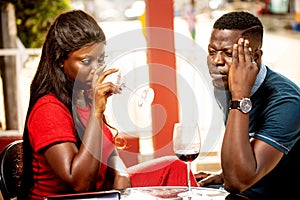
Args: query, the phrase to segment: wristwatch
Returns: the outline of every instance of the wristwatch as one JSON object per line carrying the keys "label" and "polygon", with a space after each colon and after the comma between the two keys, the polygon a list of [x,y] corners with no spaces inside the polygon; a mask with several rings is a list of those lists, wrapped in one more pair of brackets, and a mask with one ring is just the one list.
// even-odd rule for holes
{"label": "wristwatch", "polygon": [[240,100],[231,100],[230,102],[229,109],[237,109],[244,113],[248,113],[250,112],[252,108],[252,104],[250,98],[243,98]]}

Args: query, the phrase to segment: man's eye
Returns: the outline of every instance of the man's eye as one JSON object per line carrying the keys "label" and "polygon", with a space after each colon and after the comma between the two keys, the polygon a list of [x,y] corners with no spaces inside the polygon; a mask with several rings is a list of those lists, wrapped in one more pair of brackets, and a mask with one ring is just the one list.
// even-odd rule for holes
{"label": "man's eye", "polygon": [[232,52],[225,52],[226,56],[228,57],[232,57]]}
{"label": "man's eye", "polygon": [[210,50],[208,51],[209,55],[213,55],[217,52],[214,50]]}

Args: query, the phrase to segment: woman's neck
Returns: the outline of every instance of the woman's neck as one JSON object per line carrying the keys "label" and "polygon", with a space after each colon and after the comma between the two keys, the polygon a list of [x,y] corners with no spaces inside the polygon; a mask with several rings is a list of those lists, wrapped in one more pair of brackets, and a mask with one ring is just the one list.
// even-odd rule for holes
{"label": "woman's neck", "polygon": [[77,106],[81,107],[82,108],[88,107],[87,106],[86,97],[84,96],[83,91],[84,90],[81,90],[77,92],[76,95],[77,98],[76,102]]}

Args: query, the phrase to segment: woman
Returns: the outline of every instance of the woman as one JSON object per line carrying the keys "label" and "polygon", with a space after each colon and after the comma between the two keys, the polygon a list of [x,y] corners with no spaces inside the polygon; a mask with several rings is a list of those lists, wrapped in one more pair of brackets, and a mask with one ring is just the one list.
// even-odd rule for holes
{"label": "woman", "polygon": [[[115,138],[110,131],[106,122],[104,114],[107,98],[121,91],[111,82],[102,83],[105,77],[117,71],[117,68],[104,71],[105,43],[105,35],[95,20],[85,12],[77,10],[61,14],[51,26],[47,34],[38,68],[31,85],[30,99],[23,136],[24,166],[24,188],[22,199],[41,199],[45,196],[60,194],[113,189],[122,189],[133,186],[176,185],[186,185],[186,167],[182,162],[172,157],[160,158],[155,161],[146,163],[127,169],[118,155],[114,142]],[[196,180],[192,177],[193,186],[197,185]]]}

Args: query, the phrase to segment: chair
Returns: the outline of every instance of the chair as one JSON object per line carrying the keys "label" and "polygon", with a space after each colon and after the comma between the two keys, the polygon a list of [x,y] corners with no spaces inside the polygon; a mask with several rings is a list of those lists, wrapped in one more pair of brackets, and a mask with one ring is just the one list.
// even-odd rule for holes
{"label": "chair", "polygon": [[23,157],[22,148],[23,140],[17,140],[13,142],[12,142],[5,147],[4,148],[1,152],[0,155],[0,188],[3,198],[3,200],[10,200],[11,198],[15,198],[20,190],[21,186],[21,178],[23,167]]}
{"label": "chair", "polygon": [[[22,183],[21,179],[23,168],[23,151],[22,147],[23,143],[23,140],[17,140],[12,142],[3,148],[0,154],[0,189],[2,194],[3,200],[9,200],[14,199],[18,196],[18,192],[21,191]],[[88,192],[73,194],[58,195],[44,198],[46,200],[69,200],[67,199],[73,200],[94,199],[92,200],[101,199],[120,200],[120,192],[115,190],[110,191],[92,192]]]}

